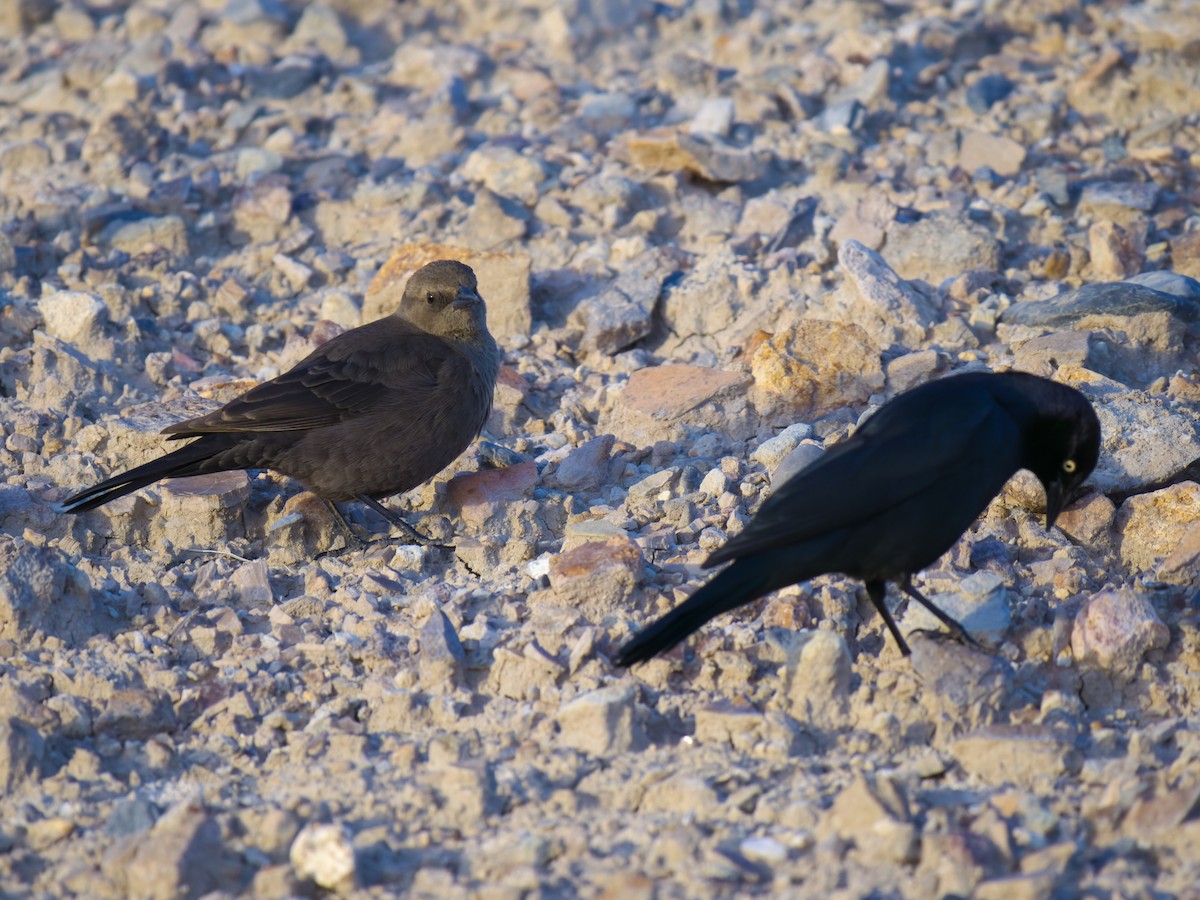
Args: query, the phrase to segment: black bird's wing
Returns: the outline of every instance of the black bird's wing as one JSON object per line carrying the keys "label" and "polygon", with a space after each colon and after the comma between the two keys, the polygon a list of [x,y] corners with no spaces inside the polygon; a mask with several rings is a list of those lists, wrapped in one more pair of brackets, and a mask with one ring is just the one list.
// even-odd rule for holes
{"label": "black bird's wing", "polygon": [[407,409],[418,415],[430,402],[444,402],[438,389],[440,377],[457,361],[457,354],[447,342],[416,330],[397,333],[394,327],[386,342],[376,346],[358,344],[347,346],[332,339],[289,371],[254,388],[212,414],[175,424],[163,430],[175,440],[213,433],[301,431],[329,426],[369,413],[385,402],[400,414]]}
{"label": "black bird's wing", "polygon": [[[907,403],[903,397],[891,403],[864,424],[855,435],[782,485],[768,498],[746,528],[707,558],[706,567],[770,549],[792,545],[872,520],[949,481],[962,486],[968,494],[987,494],[976,506],[984,505],[1019,466],[1019,429],[1006,410],[995,402],[988,391],[964,383],[959,390],[944,391],[930,402],[919,396]],[[974,504],[978,497],[961,497],[963,505]],[[972,473],[978,471],[978,485],[973,484]]]}

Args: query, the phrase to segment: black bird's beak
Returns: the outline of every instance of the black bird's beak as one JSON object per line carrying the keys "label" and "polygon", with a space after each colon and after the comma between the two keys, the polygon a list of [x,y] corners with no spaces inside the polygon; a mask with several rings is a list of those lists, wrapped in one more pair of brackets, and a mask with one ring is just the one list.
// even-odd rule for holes
{"label": "black bird's beak", "polygon": [[1045,527],[1048,532],[1053,525],[1063,509],[1065,499],[1063,487],[1057,480],[1044,485],[1046,496],[1046,514]]}
{"label": "black bird's beak", "polygon": [[454,309],[467,309],[478,304],[482,304],[483,300],[476,291],[468,287],[461,287],[451,305]]}

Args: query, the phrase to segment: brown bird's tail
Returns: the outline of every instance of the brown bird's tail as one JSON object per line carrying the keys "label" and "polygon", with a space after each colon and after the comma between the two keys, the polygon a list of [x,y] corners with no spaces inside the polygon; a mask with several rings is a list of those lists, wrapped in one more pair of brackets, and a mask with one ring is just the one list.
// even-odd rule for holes
{"label": "brown bird's tail", "polygon": [[791,582],[779,580],[780,567],[769,553],[737,560],[694,593],[679,606],[639,632],[620,649],[615,664],[624,667],[646,661],[676,645],[716,616],[732,610]]}
{"label": "brown bird's tail", "polygon": [[213,441],[202,438],[159,458],[105,480],[64,500],[59,507],[61,512],[78,513],[90,510],[167,477],[177,477],[219,471],[220,467],[203,466],[225,446],[215,446]]}

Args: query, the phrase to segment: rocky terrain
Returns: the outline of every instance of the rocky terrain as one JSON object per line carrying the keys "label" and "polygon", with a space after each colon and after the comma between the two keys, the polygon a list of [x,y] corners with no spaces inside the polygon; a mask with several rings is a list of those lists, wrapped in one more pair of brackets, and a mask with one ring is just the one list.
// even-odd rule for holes
{"label": "rocky terrain", "polygon": [[[146,898],[311,895],[454,897],[1200,897],[1200,486],[1188,466],[1200,457],[1200,19],[1189,0],[912,0],[466,0],[446,3],[246,0],[11,0],[0,14],[0,896]],[[980,640],[981,649],[938,638],[921,609],[897,613],[915,652],[901,658],[855,581],[828,575],[719,618],[666,657],[625,672],[609,662],[619,643],[703,582],[703,557],[744,524],[771,486],[819,456],[895,393],[952,371],[1016,367],[1080,387],[1100,412],[1105,447],[1090,490],[1046,533],[1037,481],[1023,473],[920,584]],[[162,451],[159,429],[277,375],[330,335],[392,311],[408,272],[444,255],[474,266],[506,359],[484,443],[432,483],[391,503],[454,552],[404,546],[366,509],[351,514],[378,542],[344,553],[322,504],[286,478],[246,472],[161,483],[78,518],[55,511],[68,493]]]}

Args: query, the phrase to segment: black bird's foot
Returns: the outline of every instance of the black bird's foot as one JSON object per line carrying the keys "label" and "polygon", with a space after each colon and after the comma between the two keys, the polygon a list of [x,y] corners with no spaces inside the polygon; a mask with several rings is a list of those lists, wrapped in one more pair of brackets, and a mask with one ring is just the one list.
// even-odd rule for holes
{"label": "black bird's foot", "polygon": [[367,495],[358,495],[357,499],[370,507],[382,516],[392,525],[400,530],[410,542],[417,545],[450,551],[454,549],[453,545],[441,543],[421,533],[396,513]]}
{"label": "black bird's foot", "polygon": [[959,622],[947,614],[925,597],[911,584],[911,580],[906,578],[900,585],[903,591],[919,603],[939,620],[942,624],[946,626],[955,637],[962,642],[977,648],[982,649],[980,645]]}

